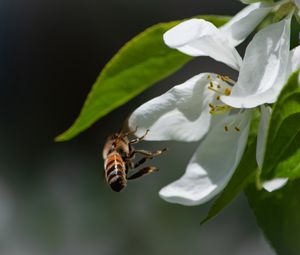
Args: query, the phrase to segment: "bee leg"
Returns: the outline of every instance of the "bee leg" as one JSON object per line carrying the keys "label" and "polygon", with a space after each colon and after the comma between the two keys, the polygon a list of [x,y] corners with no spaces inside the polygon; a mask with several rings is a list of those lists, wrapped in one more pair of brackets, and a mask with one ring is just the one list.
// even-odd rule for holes
{"label": "bee leg", "polygon": [[147,161],[147,160],[152,159],[154,159],[152,158],[161,154],[165,151],[167,150],[165,149],[161,150],[159,150],[154,152],[150,152],[142,150],[137,150],[134,152],[139,153],[140,153],[146,156],[142,158],[138,161],[138,162],[134,164],[134,168],[137,168],[138,167]]}
{"label": "bee leg", "polygon": [[134,155],[137,153],[144,155],[148,157],[152,158],[159,155],[168,150],[167,148],[163,148],[162,150],[159,150],[152,152],[144,150],[135,150],[131,153]]}
{"label": "bee leg", "polygon": [[131,144],[135,144],[139,142],[145,138],[149,131],[150,130],[146,130],[145,134],[143,136],[139,137],[138,137],[134,139],[129,142]]}
{"label": "bee leg", "polygon": [[145,163],[146,161],[153,158],[154,157],[151,157],[147,156],[142,158],[137,162],[135,163],[133,169],[134,169]]}
{"label": "bee leg", "polygon": [[129,180],[135,179],[140,177],[146,174],[152,173],[158,171],[158,169],[157,168],[153,166],[148,166],[150,167],[146,167],[141,169],[134,174],[127,178]]}

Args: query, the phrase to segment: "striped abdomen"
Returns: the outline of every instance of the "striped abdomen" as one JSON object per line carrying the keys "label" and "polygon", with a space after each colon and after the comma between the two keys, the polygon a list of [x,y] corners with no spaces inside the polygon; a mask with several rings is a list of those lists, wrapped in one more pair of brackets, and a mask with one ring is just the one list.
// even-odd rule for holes
{"label": "striped abdomen", "polygon": [[105,171],[105,175],[107,182],[113,190],[118,192],[125,188],[127,183],[126,174],[126,167],[124,162],[121,156],[116,152],[111,152],[107,157],[104,164]]}

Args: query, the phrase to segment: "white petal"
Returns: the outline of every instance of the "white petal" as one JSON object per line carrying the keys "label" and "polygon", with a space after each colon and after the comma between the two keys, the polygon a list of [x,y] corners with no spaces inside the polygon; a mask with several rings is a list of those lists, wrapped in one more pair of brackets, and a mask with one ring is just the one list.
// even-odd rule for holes
{"label": "white petal", "polygon": [[[201,204],[209,200],[223,190],[229,181],[240,160],[247,142],[249,127],[251,116],[251,111],[247,110],[243,114],[226,116],[214,116],[213,119],[214,124],[211,130],[200,144],[200,145],[191,159],[184,175],[178,180],[161,189],[160,196],[168,202],[191,206]],[[237,125],[241,119],[243,120],[240,124],[240,132],[235,131],[233,125],[227,133],[224,129],[224,126],[235,120]]]}
{"label": "white petal", "polygon": [[271,8],[270,6],[266,6],[261,3],[256,3],[249,5],[243,9],[233,17],[230,21],[219,29],[226,34],[227,38],[234,46],[238,45],[245,40],[248,35],[253,31],[266,15],[270,12]]}
{"label": "white petal", "polygon": [[129,119],[129,126],[132,131],[138,128],[136,135],[139,136],[143,135],[148,128],[150,130],[145,139],[148,140],[167,140],[190,141],[200,140],[207,132],[209,128],[211,116],[209,113],[209,105],[215,93],[207,89],[209,83],[208,76],[214,77],[211,74],[203,73],[192,78],[180,85],[174,87],[164,94],[149,101],[141,106],[133,112]]}
{"label": "white petal", "polygon": [[300,68],[300,46],[297,46],[297,47],[293,49],[290,53],[289,67],[288,74],[292,74],[290,73],[294,72]]}
{"label": "white petal", "polygon": [[269,122],[272,110],[271,107],[262,105],[261,108],[261,116],[259,125],[258,130],[257,140],[256,157],[257,162],[260,169],[262,169],[262,167],[265,151],[267,136],[268,132]]}
{"label": "white petal", "polygon": [[282,88],[286,80],[289,58],[290,36],[290,24],[291,16],[279,22],[271,25],[270,25],[263,29],[255,35],[253,39],[247,47],[243,63],[240,71],[238,80],[232,91],[231,96],[224,96],[221,98],[223,102],[234,107],[241,108],[252,108],[264,103],[273,103],[276,99]]}
{"label": "white petal", "polygon": [[169,47],[174,48],[186,54],[193,56],[201,56],[206,55],[211,57],[218,61],[222,62],[235,69],[238,71],[242,60],[239,54],[234,47],[229,41],[224,33],[222,32],[211,23],[206,21],[202,19],[190,19],[179,24],[168,31],[164,35],[164,41]]}
{"label": "white petal", "polygon": [[264,182],[263,184],[263,188],[269,192],[271,192],[279,189],[286,185],[288,181],[288,178],[278,178],[268,181]]}

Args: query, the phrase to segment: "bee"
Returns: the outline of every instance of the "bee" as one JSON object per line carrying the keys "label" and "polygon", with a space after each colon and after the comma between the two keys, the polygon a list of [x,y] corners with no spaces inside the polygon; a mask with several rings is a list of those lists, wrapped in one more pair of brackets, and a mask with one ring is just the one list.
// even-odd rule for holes
{"label": "bee", "polygon": [[[128,172],[137,168],[143,164],[148,160],[165,152],[168,149],[166,148],[152,152],[144,150],[138,150],[134,149],[133,144],[136,144],[143,140],[149,131],[148,129],[145,134],[141,137],[136,137],[130,141],[128,137],[136,131],[124,133],[122,131],[113,135],[109,136],[104,147],[103,152],[104,166],[105,176],[106,180],[109,185],[114,191],[119,192],[127,186],[127,180],[135,179],[147,174],[158,171],[156,167],[152,166],[148,166],[143,168],[128,176]],[[135,163],[133,160],[136,154],[142,155],[142,158]]]}

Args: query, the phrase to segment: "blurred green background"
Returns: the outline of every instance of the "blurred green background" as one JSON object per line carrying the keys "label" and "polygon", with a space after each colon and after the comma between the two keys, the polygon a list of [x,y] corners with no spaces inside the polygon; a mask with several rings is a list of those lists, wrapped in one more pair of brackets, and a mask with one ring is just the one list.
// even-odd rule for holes
{"label": "blurred green background", "polygon": [[0,65],[0,111],[1,115],[0,138],[0,255],[77,255],[155,254],[190,255],[194,254],[215,255],[270,255],[275,254],[263,238],[244,197],[240,196],[219,217],[201,227],[200,222],[206,214],[209,204],[196,207],[185,207],[166,203],[158,197],[158,189],[181,176],[197,144],[173,143],[141,143],[142,149],[170,148],[169,152],[151,162],[160,168],[160,172],[131,182],[125,191],[119,194],[112,192],[105,182],[103,174],[102,146],[107,136],[120,128],[124,119],[140,104],[190,77],[203,71],[212,71],[236,77],[236,73],[207,58],[200,58],[187,65],[179,72],[149,89],[132,101],[103,118],[94,126],[70,142],[54,143],[53,138],[69,127],[76,117],[92,84],[103,66],[123,44],[135,35],[155,23],[189,17],[200,14],[233,14],[242,8],[242,4],[235,0],[230,1],[212,0],[208,1],[190,0],[179,1],[163,0],[84,0],[0,0],[0,46],[1,54]]}

